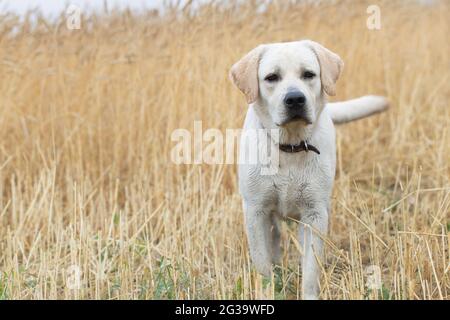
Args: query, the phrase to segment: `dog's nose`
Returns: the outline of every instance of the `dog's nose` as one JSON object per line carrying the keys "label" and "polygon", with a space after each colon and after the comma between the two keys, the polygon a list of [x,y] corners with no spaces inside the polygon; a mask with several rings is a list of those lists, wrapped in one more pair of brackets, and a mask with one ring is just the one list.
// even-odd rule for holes
{"label": "dog's nose", "polygon": [[306,101],[306,97],[305,96],[302,92],[298,91],[292,91],[287,93],[284,99],[284,103],[286,107],[291,108],[299,108],[303,107]]}

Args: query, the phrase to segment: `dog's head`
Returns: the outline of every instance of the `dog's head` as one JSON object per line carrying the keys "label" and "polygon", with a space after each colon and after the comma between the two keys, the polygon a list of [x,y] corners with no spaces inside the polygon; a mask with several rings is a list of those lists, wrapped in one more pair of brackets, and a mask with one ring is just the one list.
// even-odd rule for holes
{"label": "dog's head", "polygon": [[308,40],[294,42],[278,43],[261,45],[252,50],[231,68],[230,77],[238,88],[244,93],[249,104],[254,104],[255,111],[266,128],[278,128],[285,132],[296,131],[298,138],[304,138],[320,114],[324,105],[324,94],[334,95],[336,82],[343,68],[343,63],[339,56],[317,43]]}

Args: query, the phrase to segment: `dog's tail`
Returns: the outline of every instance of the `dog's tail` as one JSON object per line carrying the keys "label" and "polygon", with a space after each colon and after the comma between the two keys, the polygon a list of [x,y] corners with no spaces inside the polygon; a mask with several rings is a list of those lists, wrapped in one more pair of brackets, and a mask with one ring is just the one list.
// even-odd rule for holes
{"label": "dog's tail", "polygon": [[389,104],[386,98],[381,96],[376,96],[370,95],[350,100],[339,102],[327,103],[326,107],[328,110],[332,120],[336,124],[344,123],[356,120],[362,118],[367,117],[373,114],[381,112],[388,108]]}

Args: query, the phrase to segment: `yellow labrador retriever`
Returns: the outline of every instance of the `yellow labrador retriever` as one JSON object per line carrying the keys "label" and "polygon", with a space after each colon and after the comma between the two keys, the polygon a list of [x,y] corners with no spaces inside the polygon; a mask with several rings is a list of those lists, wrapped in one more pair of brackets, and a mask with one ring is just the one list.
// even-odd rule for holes
{"label": "yellow labrador retriever", "polygon": [[[279,218],[291,217],[300,220],[299,233],[299,242],[303,248],[302,267],[302,289],[304,299],[317,299],[319,295],[319,267],[317,259],[321,259],[323,243],[321,238],[327,234],[330,205],[336,162],[336,152],[334,123],[342,123],[368,116],[386,109],[388,105],[386,98],[375,96],[366,96],[352,100],[327,104],[326,95],[335,95],[336,83],[343,69],[343,63],[340,57],[316,42],[306,40],[293,42],[268,44],[261,45],[251,51],[231,67],[230,76],[235,85],[245,94],[249,107],[245,121],[243,135],[245,131],[258,129],[268,131],[263,145],[260,140],[249,143],[256,145],[256,152],[268,145],[280,151],[276,165],[277,169],[273,174],[261,174],[261,163],[240,163],[239,168],[239,189],[243,199],[247,236],[252,260],[259,272],[265,275],[270,275],[272,271],[272,263],[277,263],[280,256],[280,246]],[[248,152],[248,140],[241,140],[240,152]],[[277,130],[276,138],[269,133]]]}

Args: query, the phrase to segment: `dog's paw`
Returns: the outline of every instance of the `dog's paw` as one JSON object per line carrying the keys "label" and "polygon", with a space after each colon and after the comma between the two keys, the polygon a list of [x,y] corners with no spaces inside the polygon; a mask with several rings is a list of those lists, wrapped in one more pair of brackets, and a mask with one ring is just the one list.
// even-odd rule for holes
{"label": "dog's paw", "polygon": [[314,294],[305,294],[303,300],[318,300],[318,296]]}
{"label": "dog's paw", "polygon": [[279,265],[281,264],[282,254],[281,256],[281,252],[279,249],[277,252],[276,250],[272,256],[272,264],[275,265]]}
{"label": "dog's paw", "polygon": [[256,267],[257,272],[266,277],[271,277],[272,273],[272,264],[270,263],[258,263],[260,264],[255,264],[255,269]]}

